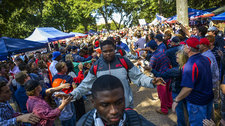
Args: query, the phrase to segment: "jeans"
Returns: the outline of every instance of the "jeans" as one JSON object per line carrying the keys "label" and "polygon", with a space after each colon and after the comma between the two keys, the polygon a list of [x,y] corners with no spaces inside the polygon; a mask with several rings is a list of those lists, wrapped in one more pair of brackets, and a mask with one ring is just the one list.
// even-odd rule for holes
{"label": "jeans", "polygon": [[187,107],[189,118],[190,126],[201,126],[203,125],[202,121],[205,119],[210,119],[211,117],[213,106],[213,99],[211,102],[205,105],[196,105],[191,103],[187,101]]}
{"label": "jeans", "polygon": [[225,96],[222,92],[221,90],[220,94],[221,98],[221,117],[224,121],[225,119]]}
{"label": "jeans", "polygon": [[[178,104],[176,108],[177,120],[177,126],[186,126],[184,112],[184,107],[186,107],[185,100],[181,100]],[[172,95],[173,99],[177,97],[178,94],[173,92],[172,91]]]}

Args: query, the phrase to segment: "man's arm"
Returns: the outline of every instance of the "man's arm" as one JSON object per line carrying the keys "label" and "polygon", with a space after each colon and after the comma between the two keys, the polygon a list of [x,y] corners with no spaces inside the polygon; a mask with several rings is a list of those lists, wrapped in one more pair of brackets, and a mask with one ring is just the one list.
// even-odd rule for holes
{"label": "man's arm", "polygon": [[176,101],[174,102],[178,102],[184,99],[185,98],[191,93],[192,89],[192,88],[185,87],[184,86],[178,95],[174,100]]}
{"label": "man's arm", "polygon": [[53,93],[57,91],[59,91],[65,88],[70,88],[70,84],[68,83],[64,83],[66,84],[62,84],[59,86],[54,88],[50,88],[45,90],[46,95],[52,94]]}
{"label": "man's arm", "polygon": [[89,72],[88,74],[78,87],[71,92],[70,94],[74,96],[74,99],[78,99],[82,97],[84,95],[89,91],[90,91],[91,88],[94,82],[97,78],[96,76],[89,71]]}
{"label": "man's arm", "polygon": [[191,36],[191,34],[188,30],[188,29],[185,28],[181,23],[177,22],[178,26],[179,24],[181,28],[184,33],[189,37]]}

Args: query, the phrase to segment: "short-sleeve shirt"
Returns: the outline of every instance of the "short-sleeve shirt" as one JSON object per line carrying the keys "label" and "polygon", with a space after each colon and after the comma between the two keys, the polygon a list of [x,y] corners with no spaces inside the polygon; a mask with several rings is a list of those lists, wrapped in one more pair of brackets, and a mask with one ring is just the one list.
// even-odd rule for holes
{"label": "short-sleeve shirt", "polygon": [[[150,60],[149,64],[151,68],[156,70],[156,71],[161,73],[161,74],[165,72],[171,68],[171,64],[169,59],[164,52],[158,51],[156,50],[153,54]],[[167,81],[166,79],[165,81]]]}
{"label": "short-sleeve shirt", "polygon": [[163,52],[165,52],[167,49],[166,45],[164,43],[160,43],[162,44],[158,45],[157,50]]}
{"label": "short-sleeve shirt", "polygon": [[214,96],[213,95],[213,88],[211,71],[210,66],[210,62],[208,58],[198,53],[199,54],[192,55],[188,60],[186,64],[184,65],[183,70],[182,77],[181,86],[185,87],[192,88],[192,90],[190,94],[186,98],[186,100],[193,104],[201,105],[205,105],[212,101]]}

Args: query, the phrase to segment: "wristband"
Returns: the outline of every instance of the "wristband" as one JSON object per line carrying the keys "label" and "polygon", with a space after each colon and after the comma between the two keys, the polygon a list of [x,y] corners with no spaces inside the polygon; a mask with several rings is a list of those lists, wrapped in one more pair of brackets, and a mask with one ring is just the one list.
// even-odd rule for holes
{"label": "wristband", "polygon": [[178,103],[180,103],[174,99],[173,98],[173,102]]}

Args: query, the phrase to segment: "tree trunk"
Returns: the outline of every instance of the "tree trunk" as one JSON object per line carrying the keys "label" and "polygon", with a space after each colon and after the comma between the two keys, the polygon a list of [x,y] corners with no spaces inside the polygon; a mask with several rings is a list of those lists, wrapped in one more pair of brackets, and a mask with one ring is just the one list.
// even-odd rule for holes
{"label": "tree trunk", "polygon": [[189,26],[188,11],[188,0],[176,0],[176,4],[177,16],[177,20],[185,26]]}
{"label": "tree trunk", "polygon": [[162,15],[162,0],[158,0],[159,10],[159,14]]}

